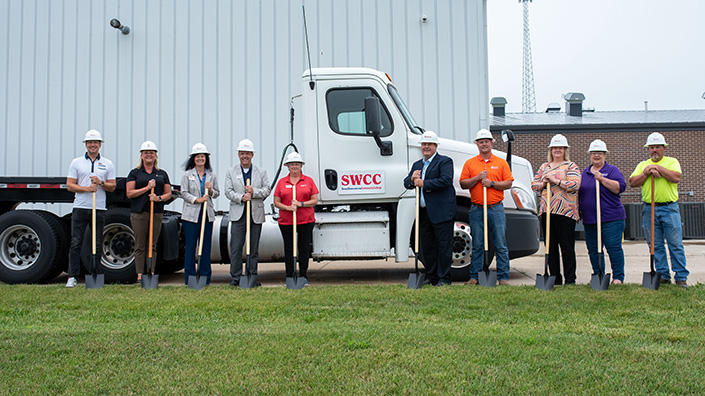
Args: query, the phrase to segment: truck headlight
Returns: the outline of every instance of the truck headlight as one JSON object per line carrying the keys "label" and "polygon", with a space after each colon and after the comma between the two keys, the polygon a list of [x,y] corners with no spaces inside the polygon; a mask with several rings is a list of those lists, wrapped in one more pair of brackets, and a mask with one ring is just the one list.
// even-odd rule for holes
{"label": "truck headlight", "polygon": [[534,195],[528,192],[521,188],[517,187],[511,187],[511,193],[512,197],[517,208],[523,210],[529,210],[536,213],[536,205]]}

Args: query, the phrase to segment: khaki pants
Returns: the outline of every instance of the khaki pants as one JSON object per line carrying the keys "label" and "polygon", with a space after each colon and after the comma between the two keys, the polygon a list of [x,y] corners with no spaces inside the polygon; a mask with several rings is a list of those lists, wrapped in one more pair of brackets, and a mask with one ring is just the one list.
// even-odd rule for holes
{"label": "khaki pants", "polygon": [[[142,212],[140,213],[130,213],[131,225],[135,235],[135,269],[137,274],[145,273],[147,266],[147,257],[146,248],[148,243],[149,233],[149,212]],[[156,248],[161,229],[163,213],[154,213],[153,218],[152,269],[152,273],[156,273],[155,269],[157,260],[157,252]]]}

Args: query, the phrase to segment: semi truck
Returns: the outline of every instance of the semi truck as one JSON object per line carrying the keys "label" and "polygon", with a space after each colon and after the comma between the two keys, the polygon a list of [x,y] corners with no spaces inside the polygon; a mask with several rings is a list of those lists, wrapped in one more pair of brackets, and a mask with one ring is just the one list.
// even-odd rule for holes
{"label": "semi truck", "polygon": [[[312,68],[304,72],[301,79],[301,93],[292,98],[291,142],[285,150],[299,150],[305,161],[304,173],[312,177],[320,190],[312,243],[312,259],[317,260],[365,260],[392,259],[396,262],[407,262],[410,256],[415,207],[414,191],[405,189],[402,182],[414,162],[422,157],[419,140],[424,130],[415,120],[390,76],[382,72],[366,68]],[[0,281],[7,283],[33,283],[50,281],[67,268],[71,213],[61,216],[49,210],[17,209],[21,204],[73,202],[73,194],[66,190],[66,179],[58,169],[55,174],[44,177],[1,176],[0,184]],[[536,202],[530,186],[533,175],[531,164],[525,159],[495,150],[494,154],[510,161],[515,180],[511,189],[505,191],[504,204],[507,220],[507,240],[511,259],[536,253],[539,245],[539,223],[536,213]],[[108,282],[133,282],[136,276],[134,269],[134,235],[129,222],[129,202],[125,194],[125,178],[118,178],[118,188],[108,196],[100,264]],[[471,203],[469,192],[460,188],[458,180],[464,161],[478,154],[476,144],[440,138],[438,151],[454,160],[458,213],[454,228],[453,270],[456,277],[467,276],[472,247],[472,237],[468,223],[468,214]],[[177,271],[183,267],[183,241],[178,210],[166,210],[159,241],[157,271],[161,273]],[[259,255],[261,261],[282,261],[283,245],[276,221],[277,214],[272,206],[263,226]],[[219,211],[213,228],[211,258],[213,263],[229,263],[229,221],[227,212]],[[89,240],[87,236],[83,248],[84,263],[88,262]],[[131,152],[120,158],[111,158],[114,163],[133,160]],[[226,169],[215,169],[216,173],[224,176]]]}

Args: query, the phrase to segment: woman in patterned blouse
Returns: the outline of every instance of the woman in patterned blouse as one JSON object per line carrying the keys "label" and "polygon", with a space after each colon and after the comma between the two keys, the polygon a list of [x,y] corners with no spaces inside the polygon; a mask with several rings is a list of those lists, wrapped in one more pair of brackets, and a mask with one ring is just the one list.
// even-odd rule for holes
{"label": "woman in patterned blouse", "polygon": [[[556,277],[556,285],[562,285],[564,280],[560,272],[560,259],[558,253],[559,246],[562,259],[565,284],[576,284],[575,228],[579,219],[578,202],[578,190],[580,186],[581,173],[579,167],[569,159],[569,146],[564,135],[558,134],[551,139],[548,151],[548,161],[540,166],[532,182],[532,189],[536,192],[541,194],[539,213],[544,231],[545,228],[547,205],[550,211],[551,218],[549,256],[549,274]],[[546,188],[548,184],[551,189],[551,202],[548,206],[546,200]]]}

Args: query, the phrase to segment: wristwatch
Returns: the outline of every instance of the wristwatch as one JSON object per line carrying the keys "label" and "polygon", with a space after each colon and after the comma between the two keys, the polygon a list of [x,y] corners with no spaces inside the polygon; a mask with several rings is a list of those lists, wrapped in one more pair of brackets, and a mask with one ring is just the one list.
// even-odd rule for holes
{"label": "wristwatch", "polygon": [[492,181],[491,184],[490,188],[491,187],[492,189],[495,185],[495,181]]}

